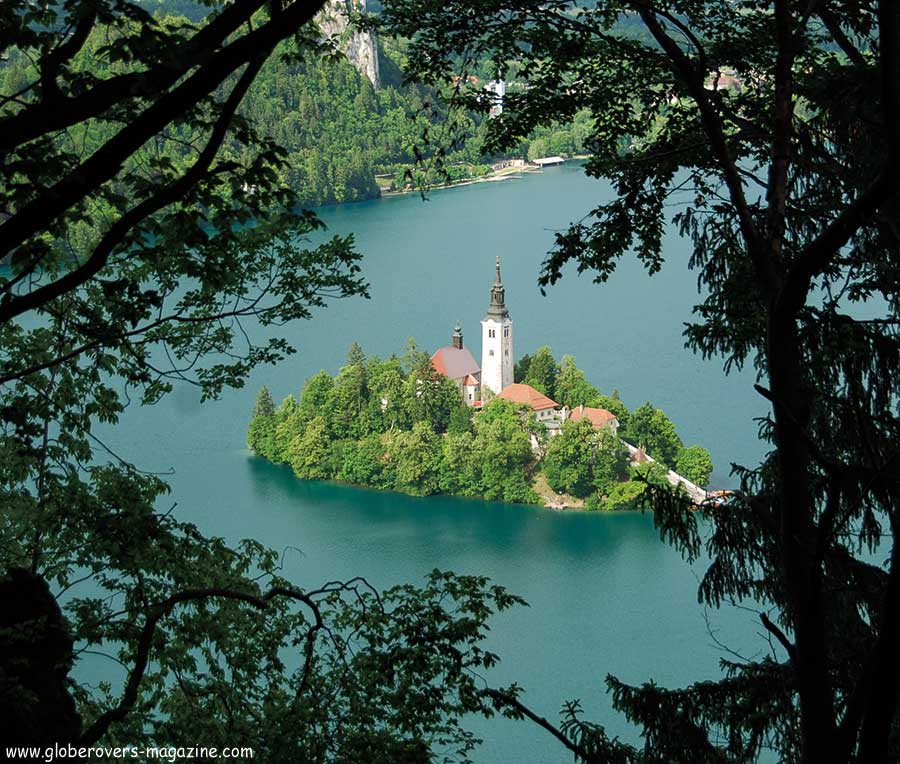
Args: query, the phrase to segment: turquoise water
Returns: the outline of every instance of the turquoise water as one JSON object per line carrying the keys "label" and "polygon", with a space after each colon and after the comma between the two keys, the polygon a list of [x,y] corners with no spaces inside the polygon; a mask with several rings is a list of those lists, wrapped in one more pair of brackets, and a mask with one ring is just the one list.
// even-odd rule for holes
{"label": "turquoise water", "polygon": [[[504,659],[492,682],[517,681],[527,689],[525,701],[552,720],[565,698],[581,698],[591,718],[608,725],[611,732],[633,738],[634,732],[610,710],[602,679],[610,672],[627,681],[680,684],[717,675],[719,658],[727,657],[711,635],[737,649],[763,649],[752,613],[705,613],[696,602],[697,569],[692,569],[656,537],[650,516],[630,513],[612,516],[564,513],[446,498],[421,499],[296,480],[289,471],[256,459],[244,449],[245,428],[258,386],[267,383],[276,399],[299,390],[305,378],[323,368],[335,373],[353,339],[379,355],[401,350],[411,334],[428,350],[448,343],[455,322],[460,319],[467,344],[480,356],[480,322],[487,305],[495,254],[501,255],[507,303],[514,321],[517,356],[549,343],[557,356],[571,352],[593,382],[607,392],[616,387],[630,408],[650,399],[672,417],[686,443],[706,445],[717,467],[713,483],[727,486],[729,462],[753,463],[761,456],[753,418],[766,412],[747,373],[724,378],[720,361],[705,362],[682,349],[681,333],[696,299],[696,278],[685,269],[690,249],[673,235],[664,244],[670,263],[652,279],[633,261],[624,261],[608,283],[598,286],[573,273],[542,297],[535,282],[554,231],[582,216],[610,192],[571,165],[506,182],[435,192],[427,203],[412,195],[325,209],[322,214],[334,233],[355,232],[372,298],[338,301],[308,322],[284,329],[300,352],[277,367],[257,370],[244,390],[227,392],[220,401],[200,405],[195,390],[183,387],[154,409],[130,408],[114,437],[117,449],[147,470],[175,470],[170,478],[179,516],[231,541],[250,536],[287,552],[286,572],[303,586],[350,575],[364,575],[377,586],[417,580],[434,567],[487,575],[527,599],[531,605],[496,619],[489,644]],[[571,759],[547,735],[525,723],[473,720],[472,727],[487,740],[475,759],[482,764],[563,762]]]}

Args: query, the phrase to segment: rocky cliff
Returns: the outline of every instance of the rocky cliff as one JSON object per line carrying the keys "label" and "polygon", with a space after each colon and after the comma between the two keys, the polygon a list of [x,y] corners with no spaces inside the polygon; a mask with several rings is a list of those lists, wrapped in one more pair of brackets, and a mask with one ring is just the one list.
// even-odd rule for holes
{"label": "rocky cliff", "polygon": [[317,18],[317,22],[324,36],[337,40],[340,48],[345,54],[350,62],[359,72],[370,80],[374,87],[379,87],[380,77],[376,39],[373,33],[359,31],[350,27],[350,14],[354,12],[362,12],[366,10],[366,0],[328,0]]}

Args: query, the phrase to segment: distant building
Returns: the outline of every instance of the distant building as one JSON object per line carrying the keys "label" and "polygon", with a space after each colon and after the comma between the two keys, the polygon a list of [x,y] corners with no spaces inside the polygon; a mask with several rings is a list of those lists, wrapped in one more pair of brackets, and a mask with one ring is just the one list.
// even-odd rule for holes
{"label": "distant building", "polygon": [[572,421],[578,421],[582,419],[586,419],[590,420],[594,429],[599,430],[607,428],[616,433],[619,427],[619,421],[613,413],[603,408],[596,408],[581,406],[565,411],[566,418]]}
{"label": "distant building", "polygon": [[485,90],[490,93],[491,105],[489,112],[489,117],[495,117],[503,113],[503,106],[506,90],[506,82],[501,79],[492,81],[485,86]]}
{"label": "distant building", "polygon": [[481,371],[470,351],[463,344],[463,338],[460,326],[457,322],[451,341],[451,345],[443,347],[436,351],[431,358],[432,364],[436,371],[452,380],[459,386],[464,400],[468,405],[472,406],[480,399]]}
{"label": "distant building", "polygon": [[482,339],[481,384],[497,395],[513,382],[514,357],[513,352],[513,323],[505,304],[505,290],[503,286],[500,271],[500,259],[497,255],[495,267],[495,277],[491,289],[489,308],[485,317],[482,321]]}
{"label": "distant building", "polygon": [[535,413],[537,421],[545,424],[552,429],[558,428],[563,420],[563,411],[558,403],[531,386],[523,383],[512,383],[504,388],[497,397],[519,404],[524,404],[531,408]]}
{"label": "distant building", "polygon": [[561,165],[566,161],[565,158],[558,156],[552,156],[550,157],[543,157],[532,160],[532,164],[542,167]]}

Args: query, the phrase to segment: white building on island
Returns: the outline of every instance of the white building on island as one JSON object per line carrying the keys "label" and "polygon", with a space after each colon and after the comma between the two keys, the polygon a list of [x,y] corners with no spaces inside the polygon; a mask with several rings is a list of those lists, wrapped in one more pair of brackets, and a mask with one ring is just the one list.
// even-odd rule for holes
{"label": "white building on island", "polygon": [[486,317],[481,321],[482,330],[481,385],[495,395],[499,394],[509,385],[513,383],[514,356],[513,349],[513,323],[505,304],[505,290],[502,283],[500,271],[500,259],[497,255],[495,267],[495,277],[491,288],[490,301]]}
{"label": "white building on island", "polygon": [[556,434],[565,420],[587,418],[596,429],[610,428],[614,433],[618,427],[618,421],[612,413],[603,409],[580,406],[571,411],[529,385],[514,382],[514,362],[513,323],[505,303],[505,292],[500,271],[500,256],[495,260],[495,274],[486,316],[482,321],[482,351],[480,368],[470,350],[464,346],[460,323],[456,324],[450,345],[438,349],[430,359],[436,371],[456,383],[466,404],[479,408],[483,399],[494,395],[529,408],[535,413],[536,420],[546,425],[551,435]]}

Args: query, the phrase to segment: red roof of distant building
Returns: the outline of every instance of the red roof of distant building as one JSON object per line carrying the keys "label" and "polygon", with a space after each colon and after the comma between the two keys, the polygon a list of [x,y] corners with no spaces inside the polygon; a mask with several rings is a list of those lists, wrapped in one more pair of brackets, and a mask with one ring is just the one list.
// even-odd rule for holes
{"label": "red roof of distant building", "polygon": [[462,379],[472,375],[476,380],[480,374],[480,367],[467,348],[456,348],[451,345],[443,347],[436,351],[431,359],[432,364],[437,372],[451,379]]}
{"label": "red roof of distant building", "polygon": [[526,404],[536,411],[552,408],[559,408],[559,404],[529,385],[520,383],[512,383],[505,388],[497,397],[517,403]]}
{"label": "red roof of distant building", "polygon": [[583,418],[589,419],[596,430],[610,425],[617,418],[614,414],[606,409],[587,407],[581,405],[571,410],[568,418],[573,421],[578,421]]}
{"label": "red roof of distant building", "polygon": [[467,386],[478,385],[479,383],[478,379],[474,376],[472,374],[468,374],[464,379],[463,384]]}

